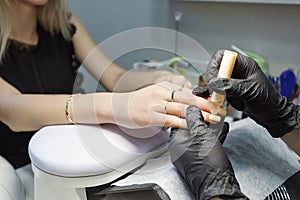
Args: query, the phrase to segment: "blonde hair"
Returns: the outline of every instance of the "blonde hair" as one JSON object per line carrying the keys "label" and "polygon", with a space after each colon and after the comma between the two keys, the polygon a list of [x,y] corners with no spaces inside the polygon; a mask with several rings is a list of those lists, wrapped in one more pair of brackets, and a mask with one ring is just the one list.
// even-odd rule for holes
{"label": "blonde hair", "polygon": [[[37,19],[39,23],[45,30],[49,32],[53,35],[59,33],[61,33],[66,40],[71,40],[72,34],[70,30],[71,28],[69,21],[71,14],[68,10],[68,5],[67,0],[49,0],[46,4],[38,7],[37,12]],[[12,0],[0,0],[0,63],[3,58],[7,47],[8,39],[10,35],[12,22],[12,17],[11,6]]]}

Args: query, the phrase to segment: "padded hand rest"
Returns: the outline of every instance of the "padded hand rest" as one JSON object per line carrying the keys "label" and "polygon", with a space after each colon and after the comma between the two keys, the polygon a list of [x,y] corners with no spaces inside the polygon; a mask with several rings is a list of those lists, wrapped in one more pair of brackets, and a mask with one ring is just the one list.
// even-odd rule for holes
{"label": "padded hand rest", "polygon": [[78,177],[98,175],[112,171],[119,168],[128,163],[164,144],[168,141],[169,136],[167,132],[162,131],[157,127],[153,127],[145,129],[140,129],[132,130],[121,128],[111,124],[105,125],[61,125],[44,127],[34,135],[29,144],[29,154],[33,165],[38,168],[44,171],[55,175],[67,177]]}

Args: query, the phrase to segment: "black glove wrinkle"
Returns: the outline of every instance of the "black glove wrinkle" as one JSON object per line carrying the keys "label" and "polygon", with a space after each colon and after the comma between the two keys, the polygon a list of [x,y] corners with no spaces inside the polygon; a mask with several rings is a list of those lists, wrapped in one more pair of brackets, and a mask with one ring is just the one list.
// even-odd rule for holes
{"label": "black glove wrinkle", "polygon": [[204,122],[205,123],[201,122],[204,121],[204,118],[200,110],[195,106],[189,106],[187,109],[186,119],[187,123],[187,126],[190,131],[189,132],[193,134],[205,134],[206,130],[206,128],[209,126]]}
{"label": "black glove wrinkle", "polygon": [[[239,189],[239,185],[233,173],[229,170],[221,171],[220,170],[213,173],[211,175],[212,178],[213,176],[215,180],[211,179],[207,181],[207,185],[202,194],[200,198],[201,199],[205,200],[209,200],[213,198],[214,197],[218,197],[221,199],[236,199],[245,200],[247,199]],[[219,195],[222,194],[224,195]]]}
{"label": "black glove wrinkle", "polygon": [[220,50],[215,53],[208,65],[206,78],[209,89],[218,92],[222,91],[226,93],[227,101],[235,108],[246,113],[258,123],[266,128],[273,137],[280,137],[294,129],[300,127],[299,118],[299,106],[289,103],[287,99],[279,94],[254,60],[246,56],[238,55],[232,75],[231,79],[226,79],[218,78],[216,70],[218,71],[220,60],[221,62],[224,50]]}
{"label": "black glove wrinkle", "polygon": [[[227,134],[229,131],[229,124],[223,120],[220,121],[223,121],[219,123],[214,125],[212,124],[209,125],[211,129],[211,131],[215,133],[215,134],[218,138],[220,140],[221,144],[223,144],[226,138]],[[200,86],[193,89],[193,94],[200,97],[209,97],[209,95],[210,93],[207,85],[203,85],[205,86]],[[195,108],[195,110],[197,109],[199,108]],[[202,119],[203,121],[203,117],[202,115]]]}
{"label": "black glove wrinkle", "polygon": [[203,86],[194,88],[192,91],[192,94],[197,96],[200,97],[208,97],[210,96],[210,92],[208,86],[206,85]]}
{"label": "black glove wrinkle", "polygon": [[[189,185],[197,200],[208,200],[214,197],[226,197],[234,199],[247,199],[240,190],[239,185],[236,179],[230,162],[226,154],[223,149],[222,145],[218,139],[216,129],[205,123],[200,110],[194,106],[189,106],[187,110],[187,119],[188,129],[171,129],[175,132],[169,146],[169,150],[172,162],[175,166],[186,182]],[[223,127],[219,127],[219,132],[228,131],[229,129],[228,124],[221,126]]]}

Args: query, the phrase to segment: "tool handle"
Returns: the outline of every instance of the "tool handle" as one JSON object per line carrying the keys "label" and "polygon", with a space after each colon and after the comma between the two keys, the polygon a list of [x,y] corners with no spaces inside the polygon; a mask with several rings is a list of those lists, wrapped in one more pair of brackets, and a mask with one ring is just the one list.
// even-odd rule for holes
{"label": "tool handle", "polygon": [[[225,50],[224,53],[220,66],[218,74],[219,79],[220,78],[230,78],[232,74],[233,69],[235,64],[236,59],[238,54],[235,52],[227,50]],[[222,94],[218,94],[220,93],[213,92],[211,96],[211,102],[213,102],[215,106],[215,109],[213,110],[213,114],[217,114],[218,112],[219,107],[224,104],[225,96]]]}

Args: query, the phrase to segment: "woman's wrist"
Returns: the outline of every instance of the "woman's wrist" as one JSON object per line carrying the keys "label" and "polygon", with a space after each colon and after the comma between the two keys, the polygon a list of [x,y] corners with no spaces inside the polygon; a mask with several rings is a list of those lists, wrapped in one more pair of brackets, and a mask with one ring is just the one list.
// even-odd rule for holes
{"label": "woman's wrist", "polygon": [[111,123],[113,122],[112,109],[112,99],[113,93],[90,93],[92,94],[78,95],[74,95],[73,98],[72,110],[73,112],[72,114],[73,118],[72,118],[75,123],[90,124],[94,124]]}
{"label": "woman's wrist", "polygon": [[113,96],[117,94],[113,93],[95,93],[94,96],[94,104],[93,102],[94,108],[94,112],[98,122],[98,124],[109,123],[114,123],[113,116]]}

